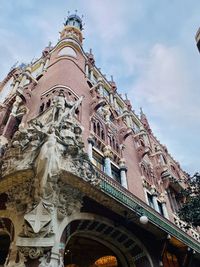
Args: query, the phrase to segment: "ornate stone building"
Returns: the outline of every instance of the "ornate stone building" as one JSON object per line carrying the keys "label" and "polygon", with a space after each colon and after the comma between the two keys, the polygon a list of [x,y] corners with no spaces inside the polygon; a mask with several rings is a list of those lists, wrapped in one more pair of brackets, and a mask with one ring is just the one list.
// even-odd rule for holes
{"label": "ornate stone building", "polygon": [[128,99],[124,99],[118,94],[115,82],[107,80],[96,66],[93,54],[84,52],[82,45],[82,20],[76,15],[71,15],[67,19],[57,44],[45,48],[40,59],[28,65],[23,65],[13,68],[0,84],[0,164],[0,266],[13,267],[49,267],[150,267],[157,266],[174,267],[199,266],[199,234],[197,229],[187,229],[177,215],[177,211],[184,200],[179,197],[179,191],[186,186],[187,175],[153,134],[145,114],[141,111],[140,118],[135,114]]}

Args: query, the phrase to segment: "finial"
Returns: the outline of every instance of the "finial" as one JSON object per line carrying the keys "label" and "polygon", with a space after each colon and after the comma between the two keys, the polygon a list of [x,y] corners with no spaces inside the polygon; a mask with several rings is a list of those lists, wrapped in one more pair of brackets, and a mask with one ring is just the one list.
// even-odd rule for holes
{"label": "finial", "polygon": [[125,97],[127,101],[128,100],[127,93],[125,93]]}
{"label": "finial", "polygon": [[113,75],[111,75],[111,82],[114,82],[113,77]]}
{"label": "finial", "polygon": [[140,115],[143,115],[144,114],[143,111],[142,107],[140,107]]}

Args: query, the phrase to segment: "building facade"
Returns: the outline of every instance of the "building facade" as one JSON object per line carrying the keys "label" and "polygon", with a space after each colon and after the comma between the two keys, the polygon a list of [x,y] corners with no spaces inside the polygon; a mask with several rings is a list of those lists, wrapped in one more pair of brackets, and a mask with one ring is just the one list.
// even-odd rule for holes
{"label": "building facade", "polygon": [[145,114],[141,111],[140,118],[135,114],[128,99],[124,99],[118,94],[115,82],[107,80],[96,66],[94,56],[91,50],[88,54],[83,50],[82,21],[77,15],[71,15],[67,19],[58,42],[54,47],[50,45],[44,49],[40,58],[28,65],[23,64],[12,69],[0,84],[0,153],[1,165],[0,188],[0,266],[19,267],[49,266],[54,267],[150,267],[157,266],[174,267],[199,266],[200,247],[199,242],[199,232],[194,228],[187,229],[184,222],[179,219],[177,212],[184,200],[179,197],[179,191],[187,186],[188,175],[172,157],[164,146],[156,138],[153,134]]}

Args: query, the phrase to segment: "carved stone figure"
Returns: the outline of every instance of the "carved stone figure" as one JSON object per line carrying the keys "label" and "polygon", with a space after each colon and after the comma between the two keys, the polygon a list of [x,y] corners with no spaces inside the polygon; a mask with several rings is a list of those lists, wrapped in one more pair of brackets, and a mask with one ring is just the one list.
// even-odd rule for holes
{"label": "carved stone figure", "polygon": [[64,142],[68,145],[74,145],[75,143],[75,138],[74,127],[73,122],[69,120],[66,120],[61,123],[61,128],[59,132],[60,134],[60,136]]}
{"label": "carved stone figure", "polygon": [[58,96],[56,96],[53,100],[53,121],[60,121],[60,118],[65,109],[65,101],[66,103],[65,97],[63,92],[60,92]]}
{"label": "carved stone figure", "polygon": [[15,102],[13,104],[11,114],[14,116],[16,116],[19,108],[22,102],[22,101],[21,97],[17,96],[16,97]]}
{"label": "carved stone figure", "polygon": [[63,119],[72,119],[75,114],[76,109],[78,108],[81,103],[83,99],[83,96],[82,96],[76,101],[75,102],[66,100],[65,111],[62,115],[60,119],[60,123],[62,120]]}
{"label": "carved stone figure", "polygon": [[110,118],[111,114],[109,105],[106,105],[102,107],[103,116],[104,116],[106,122],[110,122]]}
{"label": "carved stone figure", "polygon": [[82,203],[83,193],[81,192],[77,189],[72,187],[67,184],[60,181],[59,182],[59,186],[60,190],[59,197],[59,202],[58,206],[57,213],[59,219],[62,219],[67,216],[70,216],[72,213],[80,211],[81,206],[82,208]]}
{"label": "carved stone figure", "polygon": [[42,129],[35,126],[35,128],[38,132],[42,132],[46,135],[46,139],[43,144],[41,148],[38,156],[35,163],[36,171],[36,184],[38,181],[39,185],[39,194],[42,194],[44,188],[47,182],[48,177],[52,177],[57,175],[60,170],[60,162],[61,150],[61,146],[58,142],[62,143],[62,140],[56,135],[54,127],[51,128],[47,133],[42,131]]}
{"label": "carved stone figure", "polygon": [[63,92],[60,92],[59,95],[54,98],[53,103],[53,117],[52,121],[60,123],[63,118],[70,118],[74,116],[76,110],[81,103],[83,98],[83,96],[82,96],[76,101],[70,101],[66,99]]}

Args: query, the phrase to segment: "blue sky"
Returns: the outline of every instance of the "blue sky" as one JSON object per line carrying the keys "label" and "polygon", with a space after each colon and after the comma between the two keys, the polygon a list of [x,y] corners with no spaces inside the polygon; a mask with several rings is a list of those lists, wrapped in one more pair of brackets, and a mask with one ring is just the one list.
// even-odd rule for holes
{"label": "blue sky", "polygon": [[92,48],[96,59],[96,64],[108,78],[113,75],[118,87],[118,91],[123,94],[127,93],[132,103],[134,111],[139,114],[139,107],[142,107],[148,118],[153,131],[162,144],[167,145],[169,152],[180,164],[184,170],[192,174],[196,171],[200,171],[200,137],[200,92],[199,88],[200,76],[200,55],[197,50],[194,37],[197,30],[200,25],[200,1],[196,0],[189,1],[185,0],[90,0],[8,0],[0,0],[0,34],[1,38],[0,45],[0,80],[2,80],[11,67],[16,61],[28,63],[34,58],[40,57],[42,49],[51,41],[54,45],[59,38],[59,34],[68,11],[72,13],[77,9],[79,15],[84,15],[84,47],[86,51]]}

